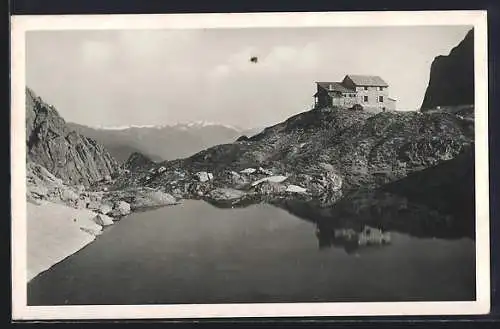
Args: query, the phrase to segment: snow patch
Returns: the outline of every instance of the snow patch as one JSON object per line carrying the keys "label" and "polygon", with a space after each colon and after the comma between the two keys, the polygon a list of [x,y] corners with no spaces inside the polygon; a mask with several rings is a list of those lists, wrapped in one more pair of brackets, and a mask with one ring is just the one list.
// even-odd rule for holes
{"label": "snow patch", "polygon": [[43,202],[38,205],[27,203],[27,280],[30,280],[40,273],[46,270],[79,250],[95,239],[95,235],[101,233],[102,227],[94,222],[97,213],[86,209],[76,209],[64,205],[48,202]]}

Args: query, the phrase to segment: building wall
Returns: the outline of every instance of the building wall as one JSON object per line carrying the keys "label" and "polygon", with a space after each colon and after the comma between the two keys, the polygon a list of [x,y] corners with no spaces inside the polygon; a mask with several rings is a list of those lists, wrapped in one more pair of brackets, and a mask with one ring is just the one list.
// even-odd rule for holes
{"label": "building wall", "polygon": [[332,101],[334,106],[335,105],[345,107],[351,107],[357,103],[357,99],[355,95],[352,98],[350,95],[355,93],[343,93],[342,95],[337,98],[333,98]]}
{"label": "building wall", "polygon": [[[368,110],[378,112],[386,110],[387,111],[391,111],[396,109],[396,101],[389,99],[389,92],[388,87],[383,87],[381,91],[379,87],[368,86],[366,91],[364,86],[355,86],[349,85],[349,81],[345,81],[346,85],[357,91],[355,97],[350,97],[350,93],[345,93],[340,97],[334,97],[333,99],[329,96],[327,91],[317,85],[318,94],[316,102],[316,106],[322,108],[322,107],[335,106],[351,107],[356,104],[359,104]],[[383,98],[383,102],[378,101],[381,95]],[[365,102],[365,96],[368,98]]]}
{"label": "building wall", "polygon": [[[362,105],[364,108],[371,109],[376,111],[389,110],[395,110],[395,102],[390,100],[389,99],[389,91],[388,87],[383,87],[381,91],[379,87],[368,86],[366,91],[364,86],[356,86],[350,78],[347,75],[342,82],[346,87],[356,90],[357,96],[357,103]],[[379,102],[379,96],[383,96],[383,102]],[[365,101],[365,96],[367,96],[369,100]]]}
{"label": "building wall", "polygon": [[[366,87],[366,91],[364,87],[356,86],[357,96],[357,102],[364,107],[376,108],[381,110],[385,107],[387,110],[388,99],[389,95],[388,88],[384,86],[381,91],[378,87],[374,87],[370,86]],[[383,102],[379,102],[379,97],[383,97]],[[367,102],[365,99],[366,96]]]}

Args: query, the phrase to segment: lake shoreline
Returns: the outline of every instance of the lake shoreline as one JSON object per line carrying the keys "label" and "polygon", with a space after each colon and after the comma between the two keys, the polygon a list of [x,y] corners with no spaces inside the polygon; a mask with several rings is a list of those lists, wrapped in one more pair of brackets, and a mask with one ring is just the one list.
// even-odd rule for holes
{"label": "lake shoreline", "polygon": [[164,207],[178,205],[182,202],[165,205],[136,208],[127,215],[117,218],[113,218],[113,224],[101,225],[95,222],[96,216],[103,216],[100,213],[84,208],[77,209],[70,206],[54,202],[46,201],[38,201],[37,203],[27,202],[28,215],[27,229],[28,233],[27,252],[27,282],[28,284],[41,274],[49,270],[54,266],[75,254],[92,243],[109,228],[132,214],[149,211]]}
{"label": "lake shoreline", "polygon": [[[348,222],[336,216],[329,221],[329,225],[303,218],[301,209],[311,214],[310,208],[302,208],[302,204],[286,209],[264,202],[241,208],[218,208],[203,200],[185,200],[180,207],[163,207],[141,212],[135,212],[123,219],[121,225],[112,226],[101,236],[32,281],[28,288],[28,301],[30,305],[82,305],[86,304],[113,305],[169,304],[226,301],[264,302],[310,300],[353,300],[366,301],[383,299],[388,301],[415,300],[468,300],[474,296],[474,241],[468,238],[458,239],[450,237],[430,238],[436,234],[433,227],[423,225],[428,233],[423,239],[417,231],[411,232],[392,225],[380,231],[377,222],[384,227],[392,222],[354,218]],[[407,214],[400,221],[408,222],[416,218]],[[365,227],[361,232],[353,225],[357,223]],[[388,289],[397,293],[386,295]],[[429,219],[435,219],[434,215],[428,214]]]}

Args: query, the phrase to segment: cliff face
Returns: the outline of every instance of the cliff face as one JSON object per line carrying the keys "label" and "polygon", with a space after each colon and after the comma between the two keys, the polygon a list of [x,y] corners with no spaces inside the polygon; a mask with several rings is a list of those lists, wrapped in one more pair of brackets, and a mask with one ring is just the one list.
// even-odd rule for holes
{"label": "cliff face", "polygon": [[468,105],[474,104],[474,31],[470,30],[460,44],[453,48],[448,56],[437,56],[434,60],[431,66],[429,83],[424,98],[421,108],[424,111],[440,106],[445,106]]}
{"label": "cliff face", "polygon": [[68,129],[65,121],[52,106],[47,104],[31,90],[26,88],[26,128],[27,160],[31,161],[44,167],[57,177],[69,184],[79,184],[88,185],[118,171],[119,167],[114,158],[100,145],[93,140]]}

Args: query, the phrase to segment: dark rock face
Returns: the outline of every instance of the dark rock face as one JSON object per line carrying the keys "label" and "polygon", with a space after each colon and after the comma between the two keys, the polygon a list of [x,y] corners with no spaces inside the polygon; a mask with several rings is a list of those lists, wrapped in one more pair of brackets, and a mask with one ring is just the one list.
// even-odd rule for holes
{"label": "dark rock face", "polygon": [[154,161],[153,161],[148,157],[138,152],[133,152],[129,157],[125,163],[123,168],[133,171],[142,169],[142,170],[151,168],[155,163]]}
{"label": "dark rock face", "polygon": [[116,173],[119,169],[117,162],[102,146],[93,140],[68,129],[66,123],[54,107],[46,103],[31,90],[27,87],[26,92],[26,129],[27,159],[44,167],[50,172],[68,184],[81,184],[88,185],[105,177]]}
{"label": "dark rock face", "polygon": [[437,56],[432,63],[429,82],[421,108],[424,111],[440,106],[446,106],[467,105],[474,104],[474,33],[471,29],[464,39],[459,45],[452,49],[448,56]]}
{"label": "dark rock face", "polygon": [[467,219],[473,219],[475,215],[475,162],[473,148],[453,158],[436,166],[414,173],[403,179],[387,185],[383,186],[382,190],[392,193],[404,196],[413,202],[426,205],[443,213],[451,214],[456,218],[461,219],[459,223],[466,223],[469,225],[468,230],[472,235],[474,227],[473,221]]}

